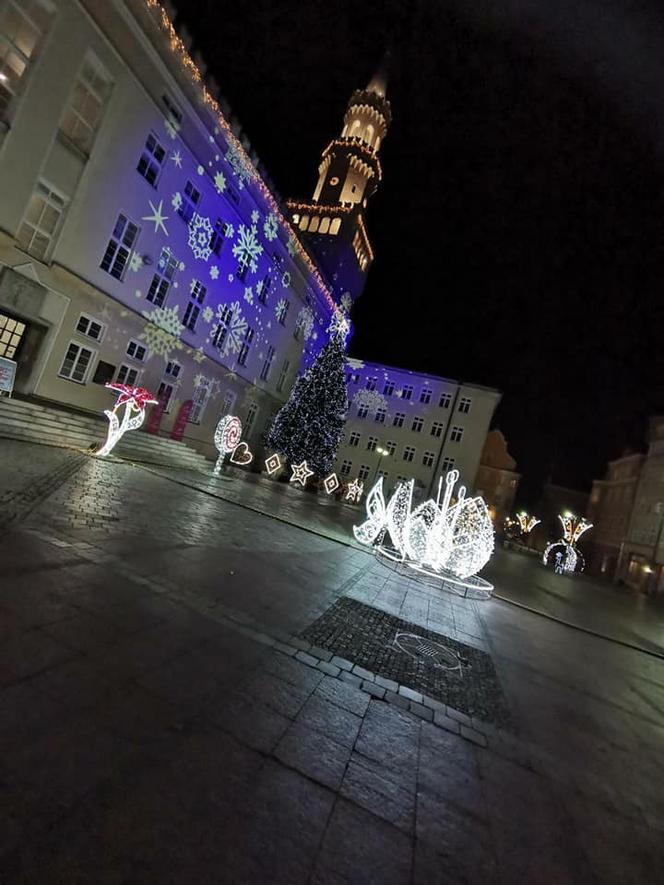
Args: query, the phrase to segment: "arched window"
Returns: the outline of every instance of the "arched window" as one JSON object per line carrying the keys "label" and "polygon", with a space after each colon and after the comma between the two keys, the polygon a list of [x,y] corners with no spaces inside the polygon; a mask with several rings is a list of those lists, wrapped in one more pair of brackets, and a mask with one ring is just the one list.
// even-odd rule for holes
{"label": "arched window", "polygon": [[373,141],[374,133],[374,128],[372,124],[368,124],[364,131],[364,135],[363,137],[365,142],[371,146]]}
{"label": "arched window", "polygon": [[349,134],[350,137],[359,136],[360,134],[361,124],[360,120],[356,119],[353,123],[350,129]]}

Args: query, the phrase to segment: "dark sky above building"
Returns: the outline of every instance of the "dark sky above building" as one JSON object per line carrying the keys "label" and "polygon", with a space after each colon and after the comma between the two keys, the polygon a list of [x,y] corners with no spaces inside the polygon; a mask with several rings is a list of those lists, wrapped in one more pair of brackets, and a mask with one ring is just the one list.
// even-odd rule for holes
{"label": "dark sky above building", "polygon": [[282,196],[311,197],[321,150],[338,133],[350,92],[367,82],[388,43],[393,43],[389,93],[394,121],[380,152],[385,180],[368,208],[368,230],[377,256],[364,294],[355,307],[351,355],[497,387],[505,394],[496,418],[523,475],[522,500],[533,500],[543,479],[583,488],[603,473],[605,462],[643,439],[646,416],[664,409],[664,175],[664,20],[658,0],[581,0],[569,5],[531,0],[413,0],[179,0],[180,15]]}

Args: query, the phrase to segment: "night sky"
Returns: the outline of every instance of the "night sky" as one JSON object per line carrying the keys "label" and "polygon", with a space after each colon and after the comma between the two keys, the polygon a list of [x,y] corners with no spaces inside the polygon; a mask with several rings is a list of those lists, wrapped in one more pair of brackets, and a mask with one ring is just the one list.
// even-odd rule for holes
{"label": "night sky", "polygon": [[664,18],[656,0],[580,0],[563,11],[544,0],[467,0],[459,3],[362,0],[180,0],[181,17],[282,197],[311,198],[321,150],[339,131],[352,89],[366,85],[387,44],[393,44],[388,94],[394,121],[380,152],[385,180],[369,207],[367,223],[376,256],[364,294],[355,306],[351,355],[496,387],[504,394],[493,424],[503,431],[522,474],[521,502],[533,502],[546,479],[584,489],[604,472],[606,461],[643,442],[647,416],[664,408],[664,351],[661,345],[664,311]]}

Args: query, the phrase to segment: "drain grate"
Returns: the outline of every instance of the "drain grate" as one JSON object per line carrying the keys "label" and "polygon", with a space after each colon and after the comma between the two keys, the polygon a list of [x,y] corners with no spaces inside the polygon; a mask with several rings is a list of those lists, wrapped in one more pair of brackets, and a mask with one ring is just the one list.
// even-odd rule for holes
{"label": "drain grate", "polygon": [[449,671],[458,671],[462,676],[462,666],[470,667],[470,661],[452,649],[421,635],[411,633],[397,632],[394,638],[393,643],[396,648],[409,655],[416,660],[420,660],[431,666]]}

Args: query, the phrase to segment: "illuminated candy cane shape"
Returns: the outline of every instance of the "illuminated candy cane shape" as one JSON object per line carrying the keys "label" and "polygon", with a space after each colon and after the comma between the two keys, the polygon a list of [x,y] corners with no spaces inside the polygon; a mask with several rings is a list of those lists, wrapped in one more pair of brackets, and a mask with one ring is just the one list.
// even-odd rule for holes
{"label": "illuminated candy cane shape", "polygon": [[230,415],[226,415],[220,419],[217,425],[214,436],[214,443],[219,453],[219,455],[213,471],[214,476],[219,475],[225,456],[232,453],[238,445],[240,441],[242,433],[242,423],[238,417]]}
{"label": "illuminated candy cane shape", "polygon": [[[109,454],[123,435],[128,431],[138,429],[143,423],[145,416],[145,405],[154,404],[158,402],[149,391],[143,388],[111,382],[104,386],[115,391],[119,394],[113,409],[103,411],[109,421],[106,443],[95,453],[96,457],[103,457]],[[121,405],[125,405],[122,421],[118,419],[117,412]]]}

